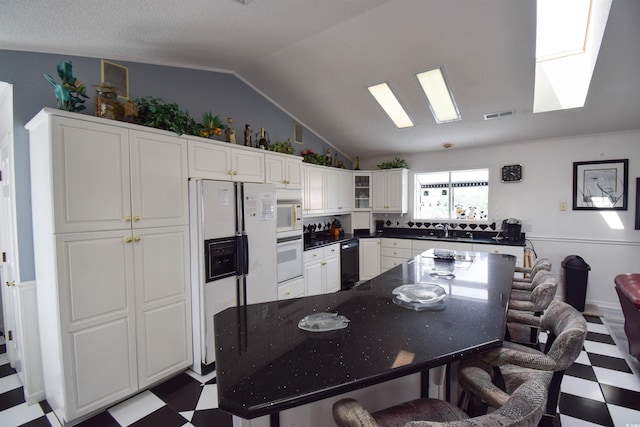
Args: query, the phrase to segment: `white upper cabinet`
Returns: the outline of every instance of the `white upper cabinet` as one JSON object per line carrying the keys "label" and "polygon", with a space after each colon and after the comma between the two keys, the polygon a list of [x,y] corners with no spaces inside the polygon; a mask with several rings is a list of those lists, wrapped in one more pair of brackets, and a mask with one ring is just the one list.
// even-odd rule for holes
{"label": "white upper cabinet", "polygon": [[353,190],[353,180],[351,171],[333,168],[325,168],[324,172],[325,176],[324,185],[325,213],[345,214],[351,212],[353,204],[352,198]]}
{"label": "white upper cabinet", "polygon": [[324,213],[324,167],[320,166],[303,165],[303,181],[304,185],[303,190],[303,215],[309,215],[320,214]]}
{"label": "white upper cabinet", "polygon": [[390,170],[372,171],[373,208],[373,212],[396,213],[405,214],[408,210],[408,169],[388,169]]}
{"label": "white upper cabinet", "polygon": [[225,143],[200,141],[189,139],[188,144],[189,168],[189,177],[206,179],[261,183],[265,182],[265,156],[263,152],[241,147],[231,147],[231,144]]}
{"label": "white upper cabinet", "polygon": [[272,154],[265,154],[265,167],[266,177],[265,182],[274,184],[278,188],[283,188],[298,189],[302,188],[302,158],[294,156],[274,153]]}
{"label": "white upper cabinet", "polygon": [[42,169],[36,169],[36,173],[45,173],[50,169],[54,182],[54,211],[55,229],[57,233],[123,229],[134,227],[150,227],[188,224],[187,160],[186,141],[180,138],[156,134],[147,134],[114,126],[55,116],[52,121],[52,135],[51,144],[40,144],[39,149],[51,150],[52,164]]}

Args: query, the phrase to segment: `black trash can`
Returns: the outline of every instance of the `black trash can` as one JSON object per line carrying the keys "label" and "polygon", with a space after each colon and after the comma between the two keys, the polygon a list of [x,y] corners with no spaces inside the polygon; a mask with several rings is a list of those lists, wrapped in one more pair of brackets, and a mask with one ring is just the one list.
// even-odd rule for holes
{"label": "black trash can", "polygon": [[588,276],[588,272],[591,267],[586,263],[582,257],[575,255],[568,255],[562,262],[562,266],[564,270],[564,283],[565,301],[582,313],[585,307],[586,292]]}

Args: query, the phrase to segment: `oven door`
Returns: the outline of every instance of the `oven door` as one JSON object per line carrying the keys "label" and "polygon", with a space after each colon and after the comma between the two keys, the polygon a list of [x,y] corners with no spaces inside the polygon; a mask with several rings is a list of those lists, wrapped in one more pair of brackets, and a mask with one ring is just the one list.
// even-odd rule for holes
{"label": "oven door", "polygon": [[297,234],[299,235],[288,237],[278,238],[277,243],[277,273],[278,283],[302,276],[303,272],[303,239],[302,234]]}

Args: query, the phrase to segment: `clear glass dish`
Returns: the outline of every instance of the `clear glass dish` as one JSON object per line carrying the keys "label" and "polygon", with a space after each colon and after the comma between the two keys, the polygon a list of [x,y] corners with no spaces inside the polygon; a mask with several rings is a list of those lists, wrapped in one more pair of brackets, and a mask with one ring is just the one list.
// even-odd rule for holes
{"label": "clear glass dish", "polygon": [[338,330],[346,328],[350,320],[345,317],[336,313],[330,313],[322,312],[320,313],[316,313],[306,316],[299,321],[298,326],[300,329],[311,332],[324,332]]}
{"label": "clear glass dish", "polygon": [[417,283],[413,284],[407,284],[397,287],[392,292],[393,296],[393,302],[398,305],[418,311],[427,310],[438,310],[444,308],[444,301],[446,294],[444,288],[436,284],[428,283]]}

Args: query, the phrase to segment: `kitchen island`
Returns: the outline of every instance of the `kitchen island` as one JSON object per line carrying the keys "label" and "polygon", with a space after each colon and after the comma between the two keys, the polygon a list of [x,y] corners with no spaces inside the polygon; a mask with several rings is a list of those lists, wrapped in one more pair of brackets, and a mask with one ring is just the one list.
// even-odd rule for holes
{"label": "kitchen island", "polygon": [[[408,261],[353,289],[336,293],[227,309],[215,316],[216,362],[219,408],[246,420],[273,413],[419,372],[457,360],[477,352],[500,345],[504,336],[507,306],[515,265],[515,256],[481,253],[463,253],[465,261],[437,261],[427,252]],[[394,303],[393,290],[401,285],[421,282],[436,283],[442,286],[447,294],[442,307],[437,310],[416,311]],[[320,312],[337,313],[349,319],[348,327],[329,332],[308,332],[298,328],[298,322],[305,316]],[[452,270],[455,276],[433,276],[434,271]]]}

